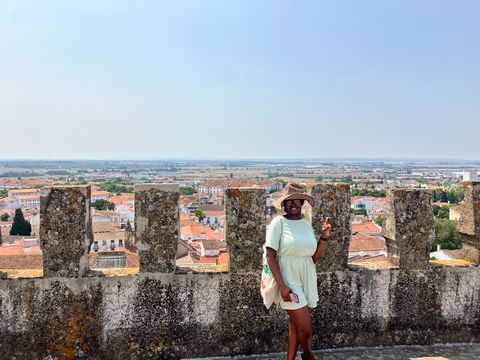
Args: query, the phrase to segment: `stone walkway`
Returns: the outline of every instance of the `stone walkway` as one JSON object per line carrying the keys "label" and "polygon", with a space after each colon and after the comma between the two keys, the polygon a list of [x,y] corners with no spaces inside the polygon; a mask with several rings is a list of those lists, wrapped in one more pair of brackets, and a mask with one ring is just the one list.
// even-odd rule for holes
{"label": "stone walkway", "polygon": [[[339,349],[315,351],[316,360],[412,360],[469,360],[480,359],[480,344],[449,344],[445,345],[421,346],[376,347],[378,348],[355,348]],[[265,360],[284,360],[286,357],[286,353],[264,355],[227,357],[203,358],[203,360],[225,360],[223,359],[250,360],[258,359]]]}

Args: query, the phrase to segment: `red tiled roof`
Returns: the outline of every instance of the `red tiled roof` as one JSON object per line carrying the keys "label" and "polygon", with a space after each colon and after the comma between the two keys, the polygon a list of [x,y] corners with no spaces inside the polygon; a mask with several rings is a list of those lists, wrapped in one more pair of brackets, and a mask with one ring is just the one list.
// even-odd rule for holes
{"label": "red tiled roof", "polygon": [[113,203],[116,205],[114,206],[123,205],[128,205],[133,203],[134,199],[134,194],[128,193],[121,193],[123,194],[113,196],[108,199],[108,201]]}
{"label": "red tiled roof", "polygon": [[22,244],[17,245],[16,243],[15,245],[3,246],[0,247],[0,256],[20,255],[23,255],[24,253],[24,249]]}
{"label": "red tiled roof", "polygon": [[361,232],[376,233],[380,233],[381,229],[379,226],[374,223],[370,222],[366,222],[364,223],[356,224],[352,224],[352,233]]}
{"label": "red tiled roof", "polygon": [[29,269],[43,269],[43,254],[24,254],[22,255],[0,255],[0,269],[14,269],[18,270]]}
{"label": "red tiled roof", "polygon": [[361,233],[356,233],[358,234],[352,236],[352,239],[349,246],[349,252],[371,251],[375,251],[380,250],[386,251],[387,249],[385,242],[380,239],[376,237]]}
{"label": "red tiled roof", "polygon": [[107,195],[107,196],[111,194],[111,193],[107,191],[102,190],[100,191],[95,191],[91,192],[91,196],[98,195]]}
{"label": "red tiled roof", "polygon": [[225,252],[223,252],[219,254],[218,259],[218,265],[228,265],[229,263],[229,253]]}
{"label": "red tiled roof", "polygon": [[355,259],[352,260],[351,263],[357,263],[383,262],[388,260],[388,258],[384,255],[379,255],[377,256],[370,256],[362,257]]}

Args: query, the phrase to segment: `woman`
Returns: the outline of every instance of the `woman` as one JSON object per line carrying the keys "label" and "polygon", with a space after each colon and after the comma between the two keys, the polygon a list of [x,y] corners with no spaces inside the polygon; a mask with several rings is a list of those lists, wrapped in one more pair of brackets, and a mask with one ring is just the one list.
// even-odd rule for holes
{"label": "woman", "polygon": [[322,234],[317,242],[312,226],[306,221],[302,219],[302,206],[305,200],[313,206],[314,198],[305,193],[301,185],[294,183],[290,183],[285,187],[283,196],[278,200],[277,205],[285,210],[285,215],[275,217],[268,227],[266,238],[267,260],[272,273],[279,287],[279,295],[276,302],[287,311],[290,319],[289,328],[288,350],[287,355],[289,360],[295,359],[299,344],[303,347],[302,359],[314,359],[311,343],[312,333],[312,324],[309,309],[316,307],[318,301],[317,280],[314,263],[319,259],[324,249],[326,241],[329,237],[331,226],[327,217],[322,223]]}

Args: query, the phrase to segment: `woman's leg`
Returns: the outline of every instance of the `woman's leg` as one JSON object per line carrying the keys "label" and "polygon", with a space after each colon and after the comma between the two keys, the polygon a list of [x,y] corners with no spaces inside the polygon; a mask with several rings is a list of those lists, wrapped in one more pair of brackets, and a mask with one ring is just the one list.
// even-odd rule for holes
{"label": "woman's leg", "polygon": [[295,325],[292,319],[290,319],[289,326],[288,344],[287,357],[288,360],[295,360],[298,349],[299,343],[297,337],[297,330]]}
{"label": "woman's leg", "polygon": [[302,347],[305,354],[305,359],[309,360],[313,360],[314,356],[312,350],[311,342],[312,338],[312,324],[309,310],[307,306],[306,306],[297,310],[287,310],[291,321],[293,321],[294,325],[296,329],[297,339],[298,342]]}

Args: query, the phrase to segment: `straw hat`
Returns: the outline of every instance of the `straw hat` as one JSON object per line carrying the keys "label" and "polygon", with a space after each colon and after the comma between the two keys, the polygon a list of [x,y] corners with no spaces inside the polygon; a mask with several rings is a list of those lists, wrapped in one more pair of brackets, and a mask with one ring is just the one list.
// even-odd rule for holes
{"label": "straw hat", "polygon": [[311,196],[305,193],[303,186],[297,183],[291,182],[285,186],[283,194],[275,203],[275,207],[282,209],[284,205],[284,201],[289,200],[298,199],[302,199],[307,201],[313,208],[314,202],[314,198]]}

